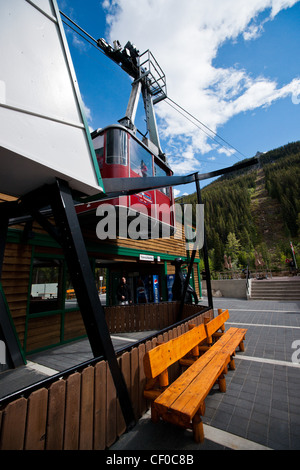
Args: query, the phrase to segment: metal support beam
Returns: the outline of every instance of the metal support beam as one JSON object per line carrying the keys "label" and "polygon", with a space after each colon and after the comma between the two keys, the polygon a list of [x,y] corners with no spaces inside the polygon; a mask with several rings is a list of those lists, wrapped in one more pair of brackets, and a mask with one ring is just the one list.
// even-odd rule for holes
{"label": "metal support beam", "polygon": [[[208,301],[209,307],[213,308],[212,292],[211,287],[210,270],[209,265],[207,245],[205,225],[204,223],[203,227],[204,231],[204,235],[203,254],[205,267],[207,288]],[[197,241],[196,239],[192,252],[187,274],[184,285],[182,298],[181,301],[177,321],[182,320],[182,316],[185,298],[187,291],[194,262],[197,250],[196,247]],[[197,199],[197,204],[202,204],[201,192],[200,188],[200,184],[198,179],[195,180],[196,185]]]}
{"label": "metal support beam", "polygon": [[[8,231],[9,217],[7,212],[2,210],[2,212],[0,215],[0,279],[1,279],[4,256],[7,234]],[[1,204],[5,205],[5,202]]]}
{"label": "metal support beam", "polygon": [[115,385],[120,404],[127,427],[130,428],[135,422],[132,405],[124,379],[118,364],[105,318],[105,313],[100,301],[85,245],[75,209],[71,192],[67,183],[57,179],[57,185],[52,188],[50,196],[53,214],[57,227],[60,231],[61,241],[72,282],[94,356],[97,357],[103,355],[108,362]]}
{"label": "metal support beam", "polygon": [[[7,368],[15,368],[22,365],[25,363],[21,349],[11,321],[9,309],[1,283],[0,284],[0,339],[5,341],[7,355],[6,356]],[[9,219],[9,209],[16,206],[5,202],[1,204],[0,225],[0,280],[1,278],[5,250]]]}
{"label": "metal support beam", "polygon": [[[105,190],[105,195],[110,198],[125,195],[135,194],[139,192],[164,187],[169,187],[187,184],[212,178],[233,172],[255,165],[259,161],[254,158],[253,159],[245,161],[227,168],[203,174],[195,173],[183,176],[170,176],[139,178],[112,178],[102,179]],[[89,198],[84,199],[88,200]]]}
{"label": "metal support beam", "polygon": [[190,263],[189,261],[188,271],[185,280],[182,297],[180,304],[177,320],[178,321],[182,320],[183,308],[184,308],[185,298],[189,284],[191,274],[195,257],[196,253],[196,249],[193,249],[191,256]]}
{"label": "metal support beam", "polygon": [[[40,188],[21,198],[18,205],[22,210],[24,214],[29,214],[36,219],[47,232],[62,246],[69,272],[76,295],[78,303],[94,357],[104,357],[108,362],[117,393],[127,429],[131,428],[135,422],[132,404],[128,392],[123,375],[119,367],[105,318],[105,313],[100,301],[87,252],[75,208],[71,190],[67,182],[57,179],[56,183]],[[39,209],[50,205],[55,222],[55,226],[49,222]]]}
{"label": "metal support beam", "polygon": [[[206,277],[207,292],[208,302],[209,308],[210,306],[213,310],[213,303],[211,285],[211,281],[209,263],[207,244],[206,232],[205,227],[205,223],[204,226],[204,236],[203,253],[205,269]],[[197,202],[198,204],[202,204],[202,200],[200,186],[199,180],[196,180]]]}
{"label": "metal support beam", "polygon": [[151,94],[145,85],[142,88],[142,92],[146,117],[147,125],[147,129],[149,133],[149,138],[152,143],[159,149],[159,154],[163,153],[161,149],[160,141],[157,126],[154,109]]}
{"label": "metal support beam", "polygon": [[135,129],[135,118],[137,110],[140,95],[141,91],[141,86],[142,86],[140,81],[136,82],[133,82],[130,96],[126,111],[125,117],[123,119],[119,120],[120,124],[121,124],[133,130]]}

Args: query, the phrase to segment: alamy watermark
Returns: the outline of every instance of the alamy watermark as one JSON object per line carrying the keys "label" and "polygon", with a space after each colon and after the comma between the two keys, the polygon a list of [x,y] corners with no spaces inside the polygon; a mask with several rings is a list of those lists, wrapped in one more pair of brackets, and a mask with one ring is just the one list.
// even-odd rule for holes
{"label": "alamy watermark", "polygon": [[296,340],[294,341],[293,342],[291,348],[295,350],[291,357],[292,363],[296,364],[300,364],[300,340]]}
{"label": "alamy watermark", "polygon": [[[143,239],[170,238],[173,236],[175,240],[184,240],[187,249],[191,249],[191,243],[194,249],[198,250],[202,248],[204,243],[204,204],[199,204],[195,205],[189,204],[174,204],[170,206],[166,204],[152,204],[148,206],[141,204],[133,204],[128,208],[120,204],[116,206],[109,204],[102,204],[97,207],[96,216],[100,218],[96,228],[96,235],[101,240],[111,239],[116,239],[117,237],[128,238],[135,240]],[[173,224],[176,230],[173,233]]]}

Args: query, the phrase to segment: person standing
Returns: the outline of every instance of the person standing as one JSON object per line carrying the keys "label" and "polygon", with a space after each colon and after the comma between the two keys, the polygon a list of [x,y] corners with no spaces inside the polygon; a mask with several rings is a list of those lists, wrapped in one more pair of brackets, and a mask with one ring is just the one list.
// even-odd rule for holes
{"label": "person standing", "polygon": [[119,303],[119,305],[127,305],[132,303],[132,301],[131,290],[129,286],[126,282],[126,278],[125,277],[121,277],[121,282],[117,290],[117,299]]}

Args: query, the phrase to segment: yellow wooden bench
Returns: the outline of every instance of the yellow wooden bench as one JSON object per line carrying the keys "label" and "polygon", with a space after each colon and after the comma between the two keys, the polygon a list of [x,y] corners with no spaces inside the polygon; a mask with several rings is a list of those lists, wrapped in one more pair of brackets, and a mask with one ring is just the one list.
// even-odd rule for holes
{"label": "yellow wooden bench", "polygon": [[[218,308],[218,315],[210,321],[205,321],[206,338],[204,342],[198,347],[199,351],[199,355],[211,348],[212,345],[216,343],[225,333],[225,323],[229,318],[229,313],[228,309],[224,310]],[[240,352],[244,352],[244,344],[245,334],[247,330],[236,328],[235,335],[231,340],[232,348],[230,351],[230,355],[234,357],[236,348],[239,347]],[[190,366],[194,361],[195,357],[187,357],[180,360],[181,365]],[[235,368],[233,357],[231,358],[230,368],[233,369]],[[190,325],[190,328],[192,328],[196,325]]]}
{"label": "yellow wooden bench", "polygon": [[157,346],[153,349],[147,352],[144,357],[144,369],[147,380],[144,393],[145,397],[151,400],[155,400],[169,384],[169,379],[168,368],[175,363],[184,357],[189,354],[199,356],[198,345],[205,340],[207,336],[204,324],[200,324],[200,325],[183,334],[178,337]]}
{"label": "yellow wooden bench", "polygon": [[[232,358],[236,348],[245,337],[246,330],[231,328],[224,334],[199,357],[199,344],[209,340],[207,333],[207,325],[202,324],[193,328],[179,337],[162,344],[147,352],[144,357],[144,368],[147,379],[144,396],[151,401],[151,418],[155,423],[161,418],[166,421],[187,428],[193,429],[195,442],[202,442],[204,438],[203,426],[201,418],[205,411],[205,399],[216,382],[221,392],[226,392],[226,383],[224,374],[226,374],[228,365],[233,368]],[[190,366],[170,385],[169,383],[168,367],[178,361]]]}

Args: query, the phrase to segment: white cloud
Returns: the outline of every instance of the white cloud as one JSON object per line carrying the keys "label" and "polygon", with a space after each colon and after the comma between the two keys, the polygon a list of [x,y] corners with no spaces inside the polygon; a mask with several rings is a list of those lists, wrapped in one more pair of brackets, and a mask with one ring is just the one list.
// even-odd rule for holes
{"label": "white cloud", "polygon": [[[245,41],[254,40],[263,33],[266,21],[272,21],[279,12],[294,5],[298,0],[209,0],[189,0],[185,2],[179,0],[105,0],[102,5],[106,8],[109,31],[108,42],[118,39],[123,45],[129,40],[138,46],[141,52],[150,48],[167,77],[168,96],[192,114],[200,118],[214,132],[234,116],[259,107],[270,106],[274,101],[290,95],[296,97],[300,95],[300,80],[296,78],[285,86],[279,87],[275,80],[263,76],[253,77],[247,71],[233,66],[227,69],[214,67],[213,62],[217,55],[219,48],[227,41],[234,41],[241,36]],[[164,101],[155,106],[162,138],[168,139],[170,148],[165,151],[172,155],[174,139],[178,139],[176,158],[169,158],[175,173],[199,171],[199,163],[195,155],[196,151],[205,153],[214,148],[226,152],[221,149],[193,124],[184,118]],[[181,146],[180,159],[177,158]]]}
{"label": "white cloud", "polygon": [[85,53],[88,49],[87,43],[80,39],[78,37],[73,31],[72,34],[72,42],[75,48],[76,47],[81,53]]}
{"label": "white cloud", "polygon": [[92,113],[90,109],[84,102],[82,96],[81,97],[83,110],[88,122],[92,123]]}

